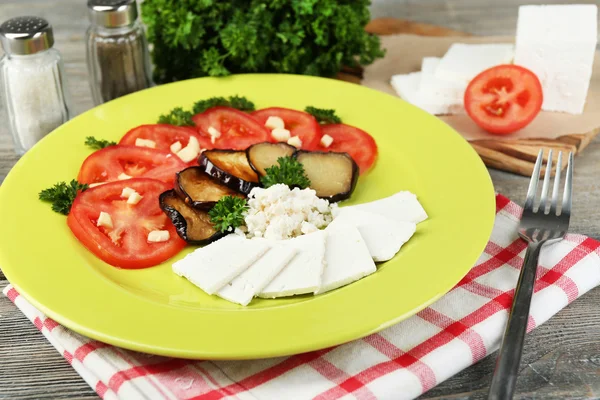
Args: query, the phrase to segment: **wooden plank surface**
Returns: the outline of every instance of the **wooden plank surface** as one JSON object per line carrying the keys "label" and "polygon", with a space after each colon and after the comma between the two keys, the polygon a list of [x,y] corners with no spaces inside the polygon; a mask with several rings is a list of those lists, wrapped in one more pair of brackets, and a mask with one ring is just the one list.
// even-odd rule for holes
{"label": "wooden plank surface", "polygon": [[[600,399],[600,289],[595,289],[534,331],[527,339],[516,399]],[[96,395],[23,315],[4,297],[0,295],[0,399],[97,399]],[[374,0],[373,15],[415,20],[480,35],[505,35],[514,32],[518,5],[526,3],[531,4],[567,3],[567,0]],[[93,107],[87,81],[83,38],[87,24],[85,8],[81,0],[1,0],[0,5],[0,21],[17,15],[32,14],[49,18],[55,27],[56,45],[64,54],[69,87],[73,99],[75,114]],[[600,223],[596,217],[600,204],[600,187],[597,176],[600,162],[600,140],[594,140],[576,162],[574,190],[574,213],[571,230],[600,239]],[[484,399],[490,379],[495,357],[491,356],[443,383],[424,395],[421,399]],[[519,202],[524,202],[528,179],[492,169],[491,174],[496,190]],[[13,154],[11,141],[5,129],[5,116],[0,116],[0,133],[0,182],[19,158]],[[0,291],[8,283],[0,271]],[[577,3],[598,3],[594,0],[578,0]]]}

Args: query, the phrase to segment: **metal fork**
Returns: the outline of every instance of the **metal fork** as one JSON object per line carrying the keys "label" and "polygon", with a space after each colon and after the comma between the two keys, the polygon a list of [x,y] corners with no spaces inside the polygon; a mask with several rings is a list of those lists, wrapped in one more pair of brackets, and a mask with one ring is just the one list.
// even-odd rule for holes
{"label": "metal fork", "polygon": [[562,204],[559,209],[559,191],[562,161],[562,152],[559,152],[551,202],[549,205],[548,200],[553,151],[549,152],[545,175],[542,186],[539,206],[535,207],[537,190],[543,158],[543,150],[540,150],[531,179],[523,212],[518,231],[521,238],[528,242],[528,246],[516,288],[513,302],[493,376],[488,398],[490,400],[501,400],[512,399],[516,384],[519,366],[521,358],[540,251],[543,245],[562,240],[567,232],[571,213],[572,197],[573,153],[569,154]]}

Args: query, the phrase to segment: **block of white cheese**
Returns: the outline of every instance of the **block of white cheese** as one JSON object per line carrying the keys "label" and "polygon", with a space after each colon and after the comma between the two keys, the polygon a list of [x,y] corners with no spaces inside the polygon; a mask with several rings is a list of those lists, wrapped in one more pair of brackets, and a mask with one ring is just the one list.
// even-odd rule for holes
{"label": "block of white cheese", "polygon": [[421,104],[433,114],[439,115],[442,114],[452,114],[457,113],[463,110],[464,94],[467,83],[462,81],[447,80],[441,79],[436,76],[436,72],[441,62],[441,58],[431,57],[425,57],[422,61],[422,76],[419,85],[418,94]]}
{"label": "block of white cheese", "polygon": [[412,222],[406,222],[393,220],[371,212],[367,212],[351,207],[340,208],[333,222],[329,225],[327,229],[332,229],[339,225],[351,225],[357,227],[374,261],[381,262],[389,260],[395,256],[405,242],[406,243],[416,231],[416,224]]}
{"label": "block of white cheese", "polygon": [[514,56],[514,45],[510,44],[472,44],[454,43],[441,60],[435,71],[436,77],[440,79],[464,84],[468,84],[472,79],[485,70],[498,65],[511,63]]}
{"label": "block of white cheese", "polygon": [[229,235],[191,253],[181,260],[173,264],[172,268],[175,273],[186,278],[209,294],[213,294],[245,270],[269,250],[270,246],[267,241],[254,241],[238,235]]}
{"label": "block of white cheese", "polygon": [[298,252],[286,267],[260,292],[258,296],[264,298],[274,298],[315,292],[320,287],[322,275],[325,265],[325,253],[327,234],[324,229],[288,240],[289,244],[297,249]]}
{"label": "block of white cheese", "polygon": [[[272,242],[272,247],[260,258],[247,269],[218,291],[217,295],[232,302],[246,306],[252,299],[258,293],[282,271],[297,253],[296,248],[290,244],[289,240],[284,241],[276,241]],[[256,242],[268,241],[264,239],[251,239]]]}
{"label": "block of white cheese", "polygon": [[326,264],[320,287],[315,292],[315,294],[320,294],[349,284],[371,274],[377,270],[368,248],[359,231],[353,224],[338,223],[336,224],[330,224],[326,229],[328,235],[325,254]]}
{"label": "block of white cheese", "polygon": [[421,72],[415,72],[407,74],[401,74],[392,76],[390,83],[399,96],[404,100],[412,104],[417,105],[419,104],[418,92],[421,79]]}
{"label": "block of white cheese", "polygon": [[413,193],[406,191],[401,191],[391,196],[370,202],[346,207],[343,209],[351,209],[374,213],[395,221],[419,223],[429,218],[427,214]]}
{"label": "block of white cheese", "polygon": [[592,74],[592,69],[598,37],[598,7],[591,5],[559,5],[521,6],[519,10],[516,44],[515,64],[520,65],[534,72],[541,81],[544,97],[542,110],[582,114],[584,109]]}

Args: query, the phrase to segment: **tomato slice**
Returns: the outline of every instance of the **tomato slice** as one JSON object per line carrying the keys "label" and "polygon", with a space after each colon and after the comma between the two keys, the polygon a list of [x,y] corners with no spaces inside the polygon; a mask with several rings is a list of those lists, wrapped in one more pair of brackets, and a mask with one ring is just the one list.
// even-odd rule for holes
{"label": "tomato slice", "polygon": [[[171,187],[167,184],[153,179],[136,178],[125,181],[113,182],[86,190],[78,195],[73,204],[67,219],[67,224],[75,236],[85,247],[99,258],[113,266],[130,269],[146,268],[162,263],[182,250],[186,244],[178,235],[172,223],[159,207],[158,196]],[[125,187],[132,188],[143,197],[136,205],[127,204],[127,199],[119,197]],[[148,233],[154,230],[165,230],[169,232],[169,240],[152,244],[147,241]],[[98,227],[97,222],[101,211],[110,214],[113,228]]]}
{"label": "tomato slice", "polygon": [[331,136],[333,140],[332,144],[328,147],[320,146],[319,151],[336,152],[344,152],[349,154],[358,165],[361,174],[367,171],[373,164],[377,157],[378,151],[376,143],[372,136],[360,129],[346,124],[330,124],[321,126],[322,134]]}
{"label": "tomato slice", "polygon": [[212,128],[220,133],[220,137],[215,137],[213,147],[217,149],[226,149],[243,150],[253,144],[269,141],[270,136],[270,132],[254,118],[247,114],[236,109],[228,107],[213,107],[200,114],[197,114],[192,118],[202,135],[210,138],[209,128]]}
{"label": "tomato slice", "polygon": [[167,183],[172,186],[175,174],[187,167],[187,164],[168,151],[135,146],[126,146],[118,145],[104,148],[91,154],[82,164],[78,177],[79,182],[88,184],[112,181],[122,179],[121,173],[133,177],[140,177],[156,179]]}
{"label": "tomato slice", "polygon": [[[125,134],[118,144],[123,145],[135,146],[137,139],[153,140],[156,144],[156,149],[168,151],[171,151],[171,145],[177,142],[181,143],[182,147],[186,147],[189,143],[190,137],[195,137],[198,141],[202,149],[210,149],[213,147],[209,137],[200,134],[197,130],[192,127],[184,127],[165,124],[152,124],[148,125],[142,125],[132,129]],[[197,165],[197,160],[193,160],[190,164]]]}
{"label": "tomato slice", "polygon": [[464,101],[466,111],[475,123],[490,133],[499,134],[508,134],[524,128],[537,116],[541,109],[543,101],[543,95],[542,86],[537,76],[528,69],[515,65],[500,65],[484,71],[472,80],[466,89]]}
{"label": "tomato slice", "polygon": [[298,136],[302,142],[302,150],[316,150],[319,146],[321,138],[321,127],[315,118],[311,115],[305,112],[286,108],[273,107],[254,111],[251,115],[259,121],[263,127],[270,116],[280,117],[284,121],[285,129],[290,131],[291,136]]}

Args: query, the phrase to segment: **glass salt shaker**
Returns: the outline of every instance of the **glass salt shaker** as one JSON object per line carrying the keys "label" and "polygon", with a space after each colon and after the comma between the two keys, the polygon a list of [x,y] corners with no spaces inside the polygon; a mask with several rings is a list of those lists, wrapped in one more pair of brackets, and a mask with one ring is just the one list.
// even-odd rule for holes
{"label": "glass salt shaker", "polygon": [[127,94],[147,88],[152,85],[150,60],[147,42],[144,30],[138,19],[137,5],[135,0],[88,0],[88,9],[91,25],[87,32],[87,59],[90,83],[94,102],[98,105]]}
{"label": "glass salt shaker", "polygon": [[54,43],[52,26],[45,19],[29,16],[12,18],[0,25],[0,42],[6,54],[0,61],[0,92],[8,118],[8,126],[14,141],[16,154],[23,154],[46,135],[70,119],[69,101],[66,92],[62,58],[59,52],[52,47]]}

